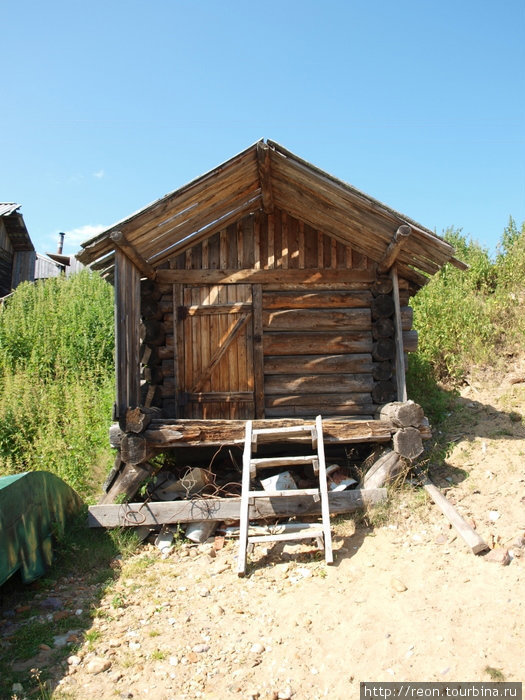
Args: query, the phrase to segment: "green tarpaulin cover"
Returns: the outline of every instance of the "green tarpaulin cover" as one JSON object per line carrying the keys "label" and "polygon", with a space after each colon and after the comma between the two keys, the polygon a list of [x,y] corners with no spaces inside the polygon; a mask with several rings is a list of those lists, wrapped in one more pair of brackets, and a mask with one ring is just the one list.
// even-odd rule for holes
{"label": "green tarpaulin cover", "polygon": [[79,509],[83,503],[74,490],[58,477],[48,472],[38,471],[9,476],[0,477],[0,585],[19,569],[24,583],[28,583],[43,575],[47,567],[51,565],[53,556],[52,551],[53,535],[63,535],[68,517]]}

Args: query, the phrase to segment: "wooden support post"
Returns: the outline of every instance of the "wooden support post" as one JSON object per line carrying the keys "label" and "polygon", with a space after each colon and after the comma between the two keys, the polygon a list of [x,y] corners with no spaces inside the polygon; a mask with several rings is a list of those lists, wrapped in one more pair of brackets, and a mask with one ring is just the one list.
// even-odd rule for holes
{"label": "wooden support post", "polygon": [[119,496],[128,499],[133,498],[141,485],[153,472],[151,465],[145,463],[139,465],[123,464],[121,471],[116,477],[113,482],[107,493],[100,499],[99,504],[113,504]]}
{"label": "wooden support post", "polygon": [[392,450],[386,450],[374,463],[368,470],[364,476],[361,483],[361,487],[365,489],[380,488],[396,477],[402,469],[403,464],[399,454]]}
{"label": "wooden support post", "polygon": [[123,233],[119,231],[111,233],[110,238],[120,251],[126,255],[129,259],[145,277],[154,280],[156,275],[156,271],[139,253],[132,244],[128,242]]}
{"label": "wooden support post", "polygon": [[399,227],[395,233],[385,252],[382,259],[378,262],[377,272],[379,276],[389,271],[395,262],[401,249],[413,231],[409,225],[404,224]]}
{"label": "wooden support post", "polygon": [[407,402],[406,378],[405,373],[406,371],[404,357],[403,334],[401,317],[401,313],[397,267],[395,264],[392,270],[393,296],[394,300],[394,311],[395,339],[396,347],[395,360],[397,395],[398,401]]}
{"label": "wooden support post", "polygon": [[124,422],[127,407],[140,405],[140,363],[139,359],[140,343],[139,331],[140,317],[140,277],[139,270],[121,250],[117,248],[115,258],[115,324],[116,346],[116,400],[117,416]]}

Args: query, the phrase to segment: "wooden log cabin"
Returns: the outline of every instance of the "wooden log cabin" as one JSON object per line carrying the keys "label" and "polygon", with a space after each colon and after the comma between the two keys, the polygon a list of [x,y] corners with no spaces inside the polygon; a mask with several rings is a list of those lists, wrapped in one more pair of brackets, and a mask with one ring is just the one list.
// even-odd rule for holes
{"label": "wooden log cabin", "polygon": [[322,414],[326,444],[388,443],[397,429],[387,420],[374,418],[383,404],[396,400],[406,401],[405,353],[418,347],[408,298],[447,262],[463,268],[450,245],[428,229],[313,166],[272,141],[260,141],[213,170],[84,243],[77,258],[114,282],[116,311],[116,398],[113,443],[120,451],[105,497],[109,503],[122,491],[129,496],[149,473],[148,460],[159,451],[184,447],[214,447],[242,443],[245,420],[263,421],[269,425],[292,425]]}

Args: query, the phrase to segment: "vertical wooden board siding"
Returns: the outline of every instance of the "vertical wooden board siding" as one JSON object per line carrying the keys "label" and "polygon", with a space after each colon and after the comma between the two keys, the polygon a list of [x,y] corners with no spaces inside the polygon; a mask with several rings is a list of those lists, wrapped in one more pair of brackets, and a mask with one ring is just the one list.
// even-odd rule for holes
{"label": "vertical wooden board siding", "polygon": [[253,229],[253,233],[254,251],[253,253],[254,261],[253,265],[254,269],[261,269],[261,247],[260,243],[261,223],[261,212],[259,211],[254,214]]}
{"label": "vertical wooden board siding", "polygon": [[336,240],[332,238],[331,241],[331,255],[330,266],[333,270],[337,268],[337,242]]}
{"label": "vertical wooden board siding", "polygon": [[352,268],[358,270],[362,270],[367,269],[367,261],[366,256],[354,250],[352,252],[352,257],[353,263]]}
{"label": "vertical wooden board siding", "polygon": [[287,213],[283,211],[281,215],[281,266],[284,270],[289,268],[289,253],[288,230],[288,217]]}
{"label": "vertical wooden board siding", "polygon": [[237,228],[236,224],[232,224],[227,227],[227,269],[235,269],[237,265]]}
{"label": "vertical wooden board siding", "polygon": [[269,214],[267,220],[267,238],[268,242],[267,255],[267,265],[268,269],[273,269],[275,266],[275,214]]}
{"label": "vertical wooden board siding", "polygon": [[[211,377],[210,391],[221,391],[226,387],[231,388],[231,383],[232,371],[228,361],[228,357],[230,353],[226,353],[216,367]],[[220,314],[216,316],[209,316],[210,322],[214,331],[211,336],[211,345],[212,353],[218,348],[221,340],[227,335],[231,321],[235,322],[235,318],[230,320],[225,314]],[[220,418],[221,416],[230,417],[230,407],[221,402],[208,404],[208,409],[214,418]],[[217,288],[216,304],[220,304],[228,302],[228,287],[220,284]]]}
{"label": "vertical wooden board siding", "polygon": [[242,220],[239,220],[236,225],[237,254],[236,268],[241,270],[244,266],[243,251],[243,229]]}
{"label": "vertical wooden board siding", "polygon": [[338,269],[342,269],[346,268],[346,254],[347,246],[343,245],[341,242],[337,241],[336,244],[337,248],[336,253],[336,266]]}
{"label": "vertical wooden board siding", "polygon": [[219,232],[208,239],[208,251],[209,269],[220,269],[220,237]]}
{"label": "vertical wooden board siding", "polygon": [[350,246],[345,246],[345,265],[346,269],[351,269],[353,266],[353,252]]}
{"label": "vertical wooden board siding", "polygon": [[228,262],[228,237],[227,228],[220,231],[219,237],[220,241],[219,265],[219,269],[226,269]]}
{"label": "vertical wooden board siding", "polygon": [[209,269],[208,247],[208,239],[204,239],[202,243],[202,268],[205,269]]}
{"label": "vertical wooden board siding", "polygon": [[269,216],[261,214],[260,219],[259,253],[260,257],[261,269],[268,269],[268,250],[269,242],[268,240]]}
{"label": "vertical wooden board siding", "polygon": [[274,268],[282,268],[282,220],[280,216],[276,213],[274,217]]}
{"label": "vertical wooden board siding", "polygon": [[192,257],[191,262],[190,269],[202,269],[203,265],[202,264],[202,245],[200,242],[191,249],[192,253]]}
{"label": "vertical wooden board siding", "polygon": [[[244,368],[245,376],[245,383],[248,390],[254,392],[254,343],[253,320],[253,312],[251,317],[245,327],[246,341],[243,345],[245,349],[245,364]],[[255,403],[251,404],[245,404],[239,403],[239,418],[252,418],[254,415]],[[247,292],[245,302],[252,298],[252,291],[250,288],[249,295]],[[253,299],[252,304],[253,307]]]}
{"label": "vertical wooden board siding", "polygon": [[305,269],[317,269],[317,233],[312,227],[307,224],[304,224],[303,231],[303,265]]}
{"label": "vertical wooden board siding", "polygon": [[288,252],[289,250],[288,259],[288,265],[290,269],[299,269],[299,242],[298,238],[299,234],[299,222],[294,217],[288,217]]}
{"label": "vertical wooden board siding", "polygon": [[331,268],[332,257],[331,252],[332,254],[332,241],[333,239],[328,236],[323,234],[323,262],[322,267],[326,269]]}
{"label": "vertical wooden board siding", "polygon": [[322,232],[318,230],[317,235],[317,269],[324,269],[324,236]]}
{"label": "vertical wooden board siding", "polygon": [[305,269],[305,235],[304,230],[305,226],[303,221],[299,221],[298,239],[299,257],[299,269]]}
{"label": "vertical wooden board siding", "polygon": [[254,244],[255,226],[255,216],[249,216],[242,219],[243,239],[243,251],[242,260],[244,268],[253,269],[255,266]]}

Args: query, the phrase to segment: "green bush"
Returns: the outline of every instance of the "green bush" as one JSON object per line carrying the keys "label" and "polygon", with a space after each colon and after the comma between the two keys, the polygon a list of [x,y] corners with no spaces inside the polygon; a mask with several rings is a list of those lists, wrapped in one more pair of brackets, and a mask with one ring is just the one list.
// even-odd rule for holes
{"label": "green bush", "polygon": [[525,324],[523,311],[525,291],[525,223],[519,232],[511,219],[503,234],[499,253],[493,261],[487,250],[467,238],[459,230],[449,229],[444,236],[456,249],[456,256],[469,265],[468,271],[461,271],[449,264],[445,265],[412,300],[414,311],[414,324],[420,333],[420,345],[417,354],[419,365],[429,367],[435,380],[450,378],[460,380],[466,376],[473,365],[494,363],[496,357],[519,346],[525,347]]}
{"label": "green bush", "polygon": [[108,445],[107,428],[114,394],[113,365],[113,289],[98,276],[85,271],[73,276],[54,278],[33,284],[21,284],[0,311],[0,475],[33,470],[45,470],[57,474],[85,497],[89,496],[106,471],[111,457]]}

